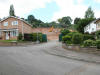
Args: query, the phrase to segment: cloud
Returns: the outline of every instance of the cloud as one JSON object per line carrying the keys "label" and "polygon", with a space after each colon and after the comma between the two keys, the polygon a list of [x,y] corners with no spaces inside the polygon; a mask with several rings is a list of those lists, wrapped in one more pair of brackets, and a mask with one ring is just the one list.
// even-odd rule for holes
{"label": "cloud", "polygon": [[48,3],[52,1],[54,0],[0,0],[0,11],[1,9],[0,13],[0,17],[8,16],[9,14],[9,9],[11,4],[13,4],[15,9],[15,14],[18,16],[22,17],[26,14],[30,12],[32,10],[39,9],[40,8],[44,8],[47,2]]}
{"label": "cloud", "polygon": [[74,0],[55,0],[58,5],[60,9],[60,11],[54,13],[52,20],[57,20],[57,19],[65,16],[69,16],[73,19],[76,17],[84,17],[85,11],[86,11],[88,7],[82,4],[83,0],[79,0],[81,1],[77,0],[77,4],[74,3]]}
{"label": "cloud", "polygon": [[100,3],[100,0],[94,0],[95,2]]}

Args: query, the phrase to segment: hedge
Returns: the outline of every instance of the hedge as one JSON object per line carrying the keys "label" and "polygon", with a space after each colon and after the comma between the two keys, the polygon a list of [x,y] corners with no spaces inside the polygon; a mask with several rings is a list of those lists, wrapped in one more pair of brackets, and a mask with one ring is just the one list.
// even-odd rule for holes
{"label": "hedge", "polygon": [[71,42],[71,36],[65,35],[67,36],[63,36],[62,39],[63,42],[66,43],[70,44]]}
{"label": "hedge", "polygon": [[100,40],[96,40],[96,44],[98,49],[100,49]]}
{"label": "hedge", "polygon": [[67,29],[62,29],[61,32],[62,36],[64,36],[68,34],[69,33],[71,32]]}
{"label": "hedge", "polygon": [[90,40],[85,40],[84,42],[84,46],[87,47],[96,46],[96,42],[92,40],[88,39]]}
{"label": "hedge", "polygon": [[[47,38],[46,34],[38,33],[32,33],[30,34],[24,34],[24,41],[31,41],[36,42],[38,40],[41,42],[47,42]],[[18,40],[22,40],[22,36],[23,35],[19,34]]]}
{"label": "hedge", "polygon": [[80,33],[75,33],[72,37],[72,43],[75,44],[81,44],[83,41],[83,35]]}
{"label": "hedge", "polygon": [[88,39],[92,40],[96,40],[95,39],[94,35],[87,34],[83,34],[83,40],[85,41],[86,40],[90,40]]}

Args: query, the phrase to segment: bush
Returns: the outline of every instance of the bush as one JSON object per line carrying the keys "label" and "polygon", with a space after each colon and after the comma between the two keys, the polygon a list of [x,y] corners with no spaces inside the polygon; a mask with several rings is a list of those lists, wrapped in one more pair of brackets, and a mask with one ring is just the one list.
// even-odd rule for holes
{"label": "bush", "polygon": [[72,38],[72,36],[76,33],[78,32],[71,32],[66,35],[71,36],[71,40]]}
{"label": "bush", "polygon": [[64,36],[68,34],[69,33],[71,32],[67,29],[62,29],[61,32],[62,35]]}
{"label": "bush", "polygon": [[32,41],[36,42],[38,40],[41,42],[47,42],[47,36],[44,34],[40,33],[36,34],[38,33],[32,33],[30,34],[24,34],[24,41]]}
{"label": "bush", "polygon": [[90,40],[95,40],[95,39],[94,35],[86,34],[84,34],[83,37],[84,42],[86,40],[92,39]]}
{"label": "bush", "polygon": [[64,36],[63,35],[62,40],[65,44],[65,42],[68,44],[72,43],[71,42],[71,36],[65,35],[67,36]]}
{"label": "bush", "polygon": [[83,35],[80,33],[76,33],[72,36],[72,40],[73,44],[81,44],[83,40]]}
{"label": "bush", "polygon": [[96,34],[97,39],[100,39],[100,31],[97,31]]}
{"label": "bush", "polygon": [[37,35],[37,33],[33,33],[33,40],[34,42],[38,40],[41,42],[42,42],[42,33],[38,33]]}
{"label": "bush", "polygon": [[85,40],[84,42],[84,46],[87,47],[96,46],[96,42],[92,40],[88,39],[90,40]]}
{"label": "bush", "polygon": [[96,40],[96,45],[99,50],[100,48],[100,40]]}
{"label": "bush", "polygon": [[18,40],[23,40],[23,37],[21,33],[19,33],[18,38]]}

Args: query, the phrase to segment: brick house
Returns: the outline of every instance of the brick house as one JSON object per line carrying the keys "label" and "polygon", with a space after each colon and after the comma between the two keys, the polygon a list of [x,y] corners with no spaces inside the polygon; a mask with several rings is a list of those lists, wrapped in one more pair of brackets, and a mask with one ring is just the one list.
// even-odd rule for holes
{"label": "brick house", "polygon": [[8,17],[0,21],[0,39],[3,40],[13,40],[14,39],[15,40],[16,38],[16,41],[19,33],[25,34],[23,33],[32,33],[33,29],[32,26],[22,19],[17,17],[11,16]]}

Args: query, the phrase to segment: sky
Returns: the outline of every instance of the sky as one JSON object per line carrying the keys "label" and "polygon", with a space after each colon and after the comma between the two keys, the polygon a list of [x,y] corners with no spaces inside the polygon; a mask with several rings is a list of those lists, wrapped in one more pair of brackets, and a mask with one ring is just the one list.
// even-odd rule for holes
{"label": "sky", "polygon": [[95,17],[98,18],[100,17],[100,0],[0,0],[0,18],[6,17],[9,16],[9,9],[11,4],[15,5],[14,6],[15,11],[15,15],[20,17],[27,18],[28,15],[34,15],[35,17],[36,18],[41,20],[45,22],[57,21],[57,19],[67,16],[70,16],[73,20],[77,17],[82,18],[84,18],[85,12],[88,8],[90,5],[95,14]]}

